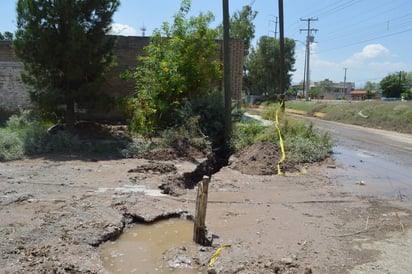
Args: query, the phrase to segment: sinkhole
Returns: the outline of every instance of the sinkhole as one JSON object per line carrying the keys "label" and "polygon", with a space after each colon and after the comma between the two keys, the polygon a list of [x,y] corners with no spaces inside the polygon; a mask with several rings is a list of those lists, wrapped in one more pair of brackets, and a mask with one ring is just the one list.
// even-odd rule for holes
{"label": "sinkhole", "polygon": [[193,242],[193,221],[179,218],[170,218],[150,223],[138,223],[127,229],[122,233],[118,239],[106,242],[102,247],[102,256],[106,270],[115,273],[171,273],[182,274],[207,273],[207,267],[201,264],[207,257],[201,258],[202,247]]}

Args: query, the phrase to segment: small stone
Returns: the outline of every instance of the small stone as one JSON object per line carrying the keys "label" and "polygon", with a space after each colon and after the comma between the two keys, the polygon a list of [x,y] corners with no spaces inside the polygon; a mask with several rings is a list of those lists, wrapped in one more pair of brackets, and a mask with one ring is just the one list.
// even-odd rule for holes
{"label": "small stone", "polygon": [[304,269],[304,270],[303,274],[311,274],[314,272],[312,272],[311,268],[307,267]]}
{"label": "small stone", "polygon": [[289,257],[284,257],[286,258],[282,258],[281,261],[283,263],[288,264],[292,264],[293,262],[293,258]]}

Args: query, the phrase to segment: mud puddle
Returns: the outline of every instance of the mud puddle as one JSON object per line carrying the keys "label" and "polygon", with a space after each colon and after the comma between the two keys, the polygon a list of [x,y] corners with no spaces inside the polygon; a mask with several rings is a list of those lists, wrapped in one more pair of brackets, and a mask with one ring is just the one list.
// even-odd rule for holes
{"label": "mud puddle", "polygon": [[343,185],[346,190],[362,195],[372,195],[377,196],[391,200],[412,203],[412,184],[410,168],[395,161],[388,156],[374,153],[366,150],[351,148],[344,146],[335,146],[333,156],[340,167],[333,171],[332,173],[337,176],[336,183]]}
{"label": "mud puddle", "polygon": [[102,254],[105,268],[113,273],[174,273],[179,274],[206,273],[206,271],[199,268],[196,259],[199,248],[192,240],[193,236],[193,222],[174,218],[156,222],[152,224],[137,224],[133,227],[127,230],[115,241],[109,242],[104,245]]}

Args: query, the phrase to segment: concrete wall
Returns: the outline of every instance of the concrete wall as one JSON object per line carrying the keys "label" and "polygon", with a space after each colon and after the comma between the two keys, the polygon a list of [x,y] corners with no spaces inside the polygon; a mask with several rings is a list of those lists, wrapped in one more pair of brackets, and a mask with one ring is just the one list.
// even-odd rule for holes
{"label": "concrete wall", "polygon": [[21,108],[26,108],[30,106],[29,95],[27,91],[27,87],[23,84],[20,78],[20,73],[22,69],[21,63],[15,62],[0,62],[0,108],[7,111],[13,112]]}
{"label": "concrete wall", "polygon": [[11,47],[11,43],[7,41],[0,41],[0,109],[9,112],[16,112],[20,108],[26,108],[30,106],[30,102],[29,97],[26,86],[22,82],[20,78],[20,73],[23,67],[21,63],[14,56]]}
{"label": "concrete wall", "polygon": [[[113,51],[116,56],[117,64],[106,77],[106,80],[102,87],[102,91],[106,92],[116,98],[122,98],[133,93],[134,82],[120,79],[119,75],[127,69],[134,68],[137,64],[137,55],[144,55],[144,47],[150,43],[150,37],[132,37],[118,36],[116,46]],[[6,109],[9,111],[13,111],[17,110],[21,107],[25,108],[29,106],[29,97],[26,86],[20,81],[20,72],[23,67],[19,61],[13,54],[10,41],[0,41],[0,109]],[[231,40],[232,90],[233,98],[240,102],[241,98],[243,68],[244,54],[243,41],[237,39]],[[223,45],[219,42],[218,54],[219,58],[223,61]],[[105,113],[106,116],[118,116],[120,111],[113,111],[115,112]]]}

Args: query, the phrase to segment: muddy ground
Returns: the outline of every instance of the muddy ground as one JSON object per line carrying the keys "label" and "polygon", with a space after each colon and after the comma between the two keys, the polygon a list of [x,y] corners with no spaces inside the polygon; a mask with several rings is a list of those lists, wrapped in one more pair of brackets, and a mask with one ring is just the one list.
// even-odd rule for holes
{"label": "muddy ground", "polygon": [[[193,258],[191,265],[184,266],[206,271],[210,258],[220,245],[231,245],[222,251],[215,263],[214,270],[218,273],[407,273],[411,270],[409,250],[412,246],[411,211],[401,203],[394,203],[371,197],[359,197],[353,194],[343,192],[340,186],[331,183],[336,165],[331,158],[322,163],[302,166],[285,163],[286,176],[276,175],[276,148],[266,144],[259,145],[229,158],[229,165],[212,175],[206,221],[208,230],[213,236],[213,243],[211,247],[200,248],[196,254],[188,254]],[[0,231],[2,238],[0,242],[0,273],[107,273],[101,251],[103,243],[115,239],[124,231],[137,222],[151,222],[164,218],[194,216],[196,188],[188,182],[188,178],[199,178],[192,174],[206,158],[188,158],[170,157],[174,153],[168,150],[166,159],[160,155],[139,159],[122,159],[105,155],[43,155],[17,161],[0,163]],[[174,251],[164,251],[172,257],[185,252],[183,247]],[[159,185],[164,191],[170,195],[159,195]]]}

